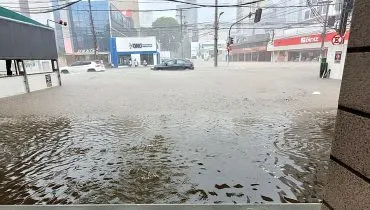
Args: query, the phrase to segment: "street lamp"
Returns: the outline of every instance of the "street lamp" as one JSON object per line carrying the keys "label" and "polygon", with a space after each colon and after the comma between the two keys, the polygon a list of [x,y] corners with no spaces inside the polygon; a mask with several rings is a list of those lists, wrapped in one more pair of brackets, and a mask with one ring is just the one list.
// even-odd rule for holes
{"label": "street lamp", "polygon": [[[248,15],[234,23],[230,26],[228,36],[228,44],[230,44],[231,36],[231,30],[233,26],[239,23],[245,19],[248,18],[250,18],[252,15],[251,11]],[[228,48],[228,52],[227,61],[229,65],[230,55],[230,51]]]}
{"label": "street lamp", "polygon": [[218,17],[218,24],[220,19],[220,18],[224,13],[225,12],[221,12]]}

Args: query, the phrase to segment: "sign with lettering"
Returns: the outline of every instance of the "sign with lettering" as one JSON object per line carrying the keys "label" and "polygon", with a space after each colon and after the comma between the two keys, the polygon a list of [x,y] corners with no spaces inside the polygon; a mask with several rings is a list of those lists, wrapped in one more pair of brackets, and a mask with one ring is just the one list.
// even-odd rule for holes
{"label": "sign with lettering", "polygon": [[319,42],[320,38],[319,36],[314,36],[312,37],[302,37],[301,40],[301,44],[312,43],[314,43]]}
{"label": "sign with lettering", "polygon": [[117,52],[132,52],[149,51],[153,52],[157,51],[156,37],[116,37],[116,48]]}
{"label": "sign with lettering", "polygon": [[129,43],[129,48],[132,49],[136,49],[147,48],[151,48],[152,46],[152,44],[135,43]]}
{"label": "sign with lettering", "polygon": [[[310,44],[317,43],[321,43],[322,41],[322,35],[320,34],[311,34],[313,35],[303,36],[292,37],[277,39],[275,39],[273,43],[274,47],[288,46],[295,45]],[[329,32],[331,33],[327,33],[325,37],[325,42],[331,42],[333,41],[333,37],[334,37],[338,34],[335,32]],[[349,39],[349,32],[348,32],[340,39],[344,44],[344,41]]]}

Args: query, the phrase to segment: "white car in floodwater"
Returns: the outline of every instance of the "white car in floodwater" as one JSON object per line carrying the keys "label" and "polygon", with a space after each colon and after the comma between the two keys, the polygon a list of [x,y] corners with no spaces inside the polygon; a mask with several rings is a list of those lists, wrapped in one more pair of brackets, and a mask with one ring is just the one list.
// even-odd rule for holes
{"label": "white car in floodwater", "polygon": [[103,63],[104,62],[96,60],[98,61],[77,61],[73,63],[69,66],[60,68],[60,72],[63,73],[74,73],[93,72],[98,72],[105,71],[105,68]]}

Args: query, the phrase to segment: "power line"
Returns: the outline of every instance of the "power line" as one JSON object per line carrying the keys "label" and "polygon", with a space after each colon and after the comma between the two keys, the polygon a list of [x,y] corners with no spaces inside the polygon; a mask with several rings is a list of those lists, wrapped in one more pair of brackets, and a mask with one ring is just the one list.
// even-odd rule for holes
{"label": "power line", "polygon": [[239,7],[248,5],[257,3],[263,1],[265,0],[255,0],[250,2],[238,4],[227,5],[223,5],[207,4],[201,4],[189,2],[187,2],[179,0],[167,0],[165,1],[180,3],[194,6],[203,7],[219,8],[232,7]]}

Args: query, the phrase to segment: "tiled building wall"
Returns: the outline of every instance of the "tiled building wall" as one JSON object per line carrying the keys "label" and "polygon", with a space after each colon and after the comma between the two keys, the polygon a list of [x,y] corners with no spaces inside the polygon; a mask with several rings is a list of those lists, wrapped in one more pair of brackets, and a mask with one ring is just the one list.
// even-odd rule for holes
{"label": "tiled building wall", "polygon": [[370,210],[370,0],[355,0],[348,51],[343,77],[339,102],[338,113],[336,125],[336,134],[331,151],[328,182],[322,210],[328,210],[332,209],[339,210],[353,209],[358,210]]}

